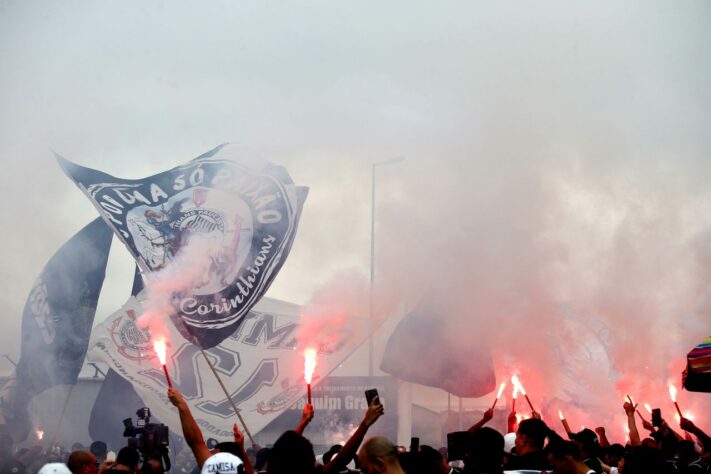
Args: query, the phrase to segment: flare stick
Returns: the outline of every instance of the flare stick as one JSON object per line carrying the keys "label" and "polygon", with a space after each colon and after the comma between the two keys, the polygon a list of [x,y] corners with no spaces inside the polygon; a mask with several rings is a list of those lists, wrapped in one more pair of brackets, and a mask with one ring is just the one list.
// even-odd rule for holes
{"label": "flare stick", "polygon": [[532,412],[536,411],[535,410],[527,394],[524,394],[524,396]]}
{"label": "flare stick", "polygon": [[168,372],[167,367],[165,364],[162,364],[162,366],[167,382],[169,388],[173,388],[172,382]]}

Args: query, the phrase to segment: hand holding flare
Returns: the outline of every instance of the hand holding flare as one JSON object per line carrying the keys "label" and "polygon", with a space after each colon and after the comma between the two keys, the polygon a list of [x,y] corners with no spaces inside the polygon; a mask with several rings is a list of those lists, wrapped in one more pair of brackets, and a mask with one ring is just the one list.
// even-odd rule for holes
{"label": "hand holding flare", "polygon": [[167,346],[166,341],[164,337],[159,337],[153,342],[154,349],[162,366],[167,382],[169,388],[173,387],[169,374],[167,370],[166,362],[167,356]]}
{"label": "hand holding flare", "polygon": [[626,395],[626,397],[630,404],[634,406],[636,412],[640,419],[643,423],[646,421],[640,412],[638,408],[637,408],[639,404],[635,404],[630,396],[631,395]]}

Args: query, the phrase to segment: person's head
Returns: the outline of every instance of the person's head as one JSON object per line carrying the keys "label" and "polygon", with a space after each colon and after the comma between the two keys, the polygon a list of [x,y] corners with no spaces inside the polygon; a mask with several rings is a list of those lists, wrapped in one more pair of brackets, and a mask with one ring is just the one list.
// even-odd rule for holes
{"label": "person's head", "polygon": [[89,451],[85,450],[79,450],[71,453],[67,461],[67,465],[70,471],[74,474],[97,474],[99,466],[96,456]]}
{"label": "person's head", "polygon": [[310,474],[314,469],[316,462],[315,456],[311,442],[307,439],[294,431],[286,431],[275,443],[269,453],[267,468],[267,472],[271,474]]}
{"label": "person's head", "polygon": [[103,441],[99,441],[92,442],[89,449],[91,453],[95,455],[98,461],[101,463],[106,459],[107,451],[108,453],[107,444]]}
{"label": "person's head", "polygon": [[469,448],[468,458],[464,463],[471,468],[473,472],[486,471],[498,471],[502,468],[504,448],[504,437],[497,431],[488,427],[482,427],[471,434]]}
{"label": "person's head", "polygon": [[517,455],[521,455],[542,450],[548,431],[547,427],[543,421],[533,418],[520,421],[516,435],[515,446]]}
{"label": "person's head", "polygon": [[256,461],[254,465],[254,470],[263,470],[266,466],[270,450],[271,449],[266,447],[260,449],[256,454]]}
{"label": "person's head", "polygon": [[596,456],[599,450],[599,441],[596,433],[589,429],[586,428],[576,433],[571,433],[570,437],[575,443],[580,451],[583,458],[586,458]]}
{"label": "person's head", "polygon": [[116,459],[116,464],[119,465],[124,466],[132,472],[138,472],[140,465],[140,456],[139,452],[135,449],[127,446],[122,448],[118,453]]}
{"label": "person's head", "polygon": [[441,453],[430,446],[426,445],[421,445],[419,451],[414,453],[415,457],[415,468],[412,472],[415,474],[448,474],[450,468],[449,468]]}
{"label": "person's head", "polygon": [[376,436],[366,441],[361,448],[358,455],[359,462],[362,470],[367,474],[373,474],[397,472],[401,471],[396,447],[386,438],[381,436]]}
{"label": "person's head", "polygon": [[620,460],[623,458],[625,451],[624,447],[620,443],[615,443],[605,450],[604,460],[605,464],[615,467],[619,464]]}
{"label": "person's head", "polygon": [[226,452],[221,452],[213,455],[206,460],[202,467],[201,474],[244,474],[245,468],[241,459],[234,455]]}
{"label": "person's head", "polygon": [[229,441],[225,442],[221,442],[216,444],[214,448],[214,453],[221,452],[225,452],[236,456],[242,459],[242,447],[237,443],[233,441]]}
{"label": "person's head", "polygon": [[65,463],[46,463],[38,472],[38,474],[71,474],[71,472]]}
{"label": "person's head", "polygon": [[641,444],[643,446],[652,449],[658,449],[658,444],[656,440],[650,437],[649,437],[642,439]]}
{"label": "person's head", "polygon": [[568,441],[555,441],[546,446],[546,454],[548,462],[553,468],[556,474],[563,474],[574,473],[577,468],[584,466],[581,460],[581,454],[579,448],[576,443]]}
{"label": "person's head", "polygon": [[659,444],[659,448],[662,452],[664,458],[669,460],[674,459],[678,449],[679,445],[679,441],[674,434],[669,434],[660,438]]}
{"label": "person's head", "polygon": [[340,452],[343,446],[339,445],[332,445],[327,452],[323,454],[322,460],[324,465],[328,464],[334,456]]}

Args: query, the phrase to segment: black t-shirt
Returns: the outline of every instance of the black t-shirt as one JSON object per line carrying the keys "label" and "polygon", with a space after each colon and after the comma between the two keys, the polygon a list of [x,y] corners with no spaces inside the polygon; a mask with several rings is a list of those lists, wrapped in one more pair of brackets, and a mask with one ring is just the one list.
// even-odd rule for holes
{"label": "black t-shirt", "polygon": [[592,457],[584,460],[584,462],[590,469],[594,470],[597,474],[601,474],[603,471],[602,466],[598,458],[596,457]]}

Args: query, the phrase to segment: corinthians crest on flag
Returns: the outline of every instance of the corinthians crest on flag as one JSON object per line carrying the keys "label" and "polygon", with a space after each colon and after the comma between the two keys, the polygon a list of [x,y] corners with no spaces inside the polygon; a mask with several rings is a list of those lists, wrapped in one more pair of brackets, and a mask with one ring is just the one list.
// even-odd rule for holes
{"label": "corinthians crest on flag", "polygon": [[182,249],[195,240],[206,242],[209,249],[209,266],[189,294],[176,294],[172,299],[174,314],[184,323],[177,325],[185,337],[195,336],[204,348],[216,346],[237,329],[251,308],[265,293],[285,260],[292,244],[308,188],[295,186],[284,168],[270,164],[257,165],[227,159],[223,144],[183,165],[147,178],[135,180],[122,179],[72,163],[58,156],[58,161],[66,173],[90,199],[101,215],[128,249],[143,272],[153,272],[168,267]]}

